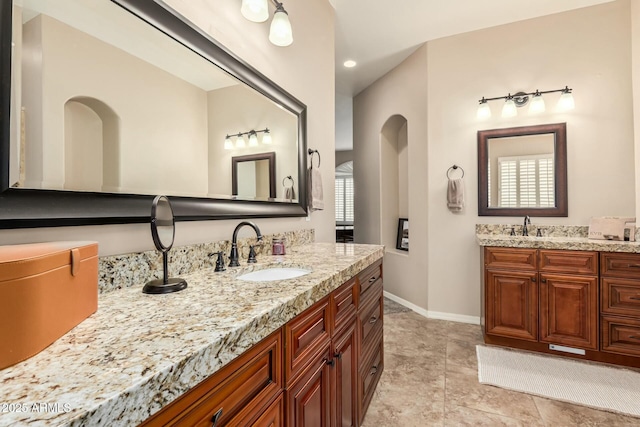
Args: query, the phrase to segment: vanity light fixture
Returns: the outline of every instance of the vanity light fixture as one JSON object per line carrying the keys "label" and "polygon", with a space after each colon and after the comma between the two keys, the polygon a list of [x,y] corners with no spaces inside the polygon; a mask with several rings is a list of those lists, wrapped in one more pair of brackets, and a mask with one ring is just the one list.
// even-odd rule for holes
{"label": "vanity light fixture", "polygon": [[525,106],[531,100],[529,111],[530,114],[542,113],[546,110],[545,103],[542,95],[550,93],[561,92],[562,94],[558,102],[558,111],[566,111],[575,108],[575,104],[572,94],[572,89],[565,85],[565,88],[555,90],[528,92],[530,93],[518,92],[513,95],[510,93],[505,96],[487,98],[483,97],[479,102],[477,113],[477,119],[486,119],[491,117],[491,110],[487,101],[501,100],[505,101],[502,110],[502,117],[512,117],[517,116],[517,108]]}
{"label": "vanity light fixture", "polygon": [[244,17],[250,21],[259,23],[264,22],[268,19],[269,15],[268,6],[268,0],[242,0],[241,12]]}
{"label": "vanity light fixture", "polygon": [[[274,5],[276,9],[271,22],[269,36],[269,41],[274,45],[283,47],[291,45],[293,41],[291,24],[287,12],[284,8],[282,3],[275,0],[270,0]],[[253,22],[265,22],[268,18],[268,0],[242,0],[241,14],[247,19]]]}
{"label": "vanity light fixture", "polygon": [[249,147],[257,147],[258,145],[258,141],[256,132],[252,130],[249,134]]}
{"label": "vanity light fixture", "polygon": [[[262,144],[271,144],[272,142],[270,131],[268,128],[258,130],[252,130],[245,132],[240,132],[236,134],[226,135],[224,143],[224,150],[231,150],[241,148],[245,148],[247,144],[245,140],[245,135],[248,135],[248,146],[251,147],[255,147],[259,146],[258,137],[257,133],[263,133]],[[236,138],[235,145],[231,138]]]}

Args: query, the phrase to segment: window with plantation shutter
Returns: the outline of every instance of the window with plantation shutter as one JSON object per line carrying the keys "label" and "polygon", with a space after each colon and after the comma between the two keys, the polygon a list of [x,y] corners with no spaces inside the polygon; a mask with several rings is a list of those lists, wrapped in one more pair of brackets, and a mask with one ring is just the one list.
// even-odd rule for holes
{"label": "window with plantation shutter", "polygon": [[346,162],[336,168],[335,189],[335,207],[336,225],[353,225],[354,219],[354,191],[353,168],[352,162]]}
{"label": "window with plantation shutter", "polygon": [[500,207],[555,207],[553,155],[539,155],[503,157],[498,158],[498,202]]}

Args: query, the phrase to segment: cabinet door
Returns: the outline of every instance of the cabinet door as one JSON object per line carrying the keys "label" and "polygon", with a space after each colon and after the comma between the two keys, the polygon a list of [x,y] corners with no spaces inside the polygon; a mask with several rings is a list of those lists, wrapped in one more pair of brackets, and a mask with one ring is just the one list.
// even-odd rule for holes
{"label": "cabinet door", "polygon": [[536,282],[537,272],[521,272],[493,270],[487,270],[486,285],[486,333],[489,334],[532,341],[537,341],[538,335],[537,321],[538,317],[538,287]]}
{"label": "cabinet door", "polygon": [[597,277],[581,276],[540,274],[540,340],[544,342],[559,344],[587,349],[597,349]]}
{"label": "cabinet door", "polygon": [[335,384],[335,414],[333,418],[337,427],[355,427],[357,423],[357,364],[358,360],[356,348],[357,338],[355,322],[352,322],[351,326],[333,340],[333,353],[336,363],[334,371],[333,383]]}
{"label": "cabinet door", "polygon": [[286,425],[290,427],[331,427],[331,392],[330,388],[331,382],[330,378],[333,360],[328,347],[312,364],[308,366],[286,391],[287,406],[286,404],[287,420]]}

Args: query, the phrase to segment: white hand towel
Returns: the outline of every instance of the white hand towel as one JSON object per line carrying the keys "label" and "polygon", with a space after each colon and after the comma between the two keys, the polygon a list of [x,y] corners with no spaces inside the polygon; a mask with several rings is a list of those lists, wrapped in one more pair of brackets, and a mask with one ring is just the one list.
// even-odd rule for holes
{"label": "white hand towel", "polygon": [[308,206],[310,211],[319,210],[324,210],[322,182],[322,177],[318,168],[309,168],[308,171],[307,181],[308,191]]}
{"label": "white hand towel", "polygon": [[285,190],[285,199],[287,200],[291,200],[295,199],[295,191],[293,187],[293,186],[291,187],[286,187]]}
{"label": "white hand towel", "polygon": [[448,181],[447,198],[447,206],[451,212],[457,213],[461,212],[464,206],[464,185],[462,177],[457,179],[451,179]]}

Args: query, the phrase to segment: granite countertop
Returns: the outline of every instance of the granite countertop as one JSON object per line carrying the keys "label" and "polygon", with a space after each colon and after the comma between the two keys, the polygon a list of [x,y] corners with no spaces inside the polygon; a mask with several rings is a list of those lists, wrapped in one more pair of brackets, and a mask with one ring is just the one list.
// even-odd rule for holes
{"label": "granite countertop", "polygon": [[640,242],[611,241],[607,240],[595,240],[580,236],[548,236],[544,237],[526,236],[515,236],[500,234],[488,234],[476,233],[476,240],[480,246],[523,248],[594,251],[635,253],[640,253]]}
{"label": "granite countertop", "polygon": [[[148,295],[140,293],[143,284],[100,295],[97,312],[36,356],[0,372],[0,426],[30,425],[35,426],[129,426],[138,424],[184,393],[375,261],[383,257],[383,246],[351,244],[314,243],[295,247],[284,256],[258,256],[258,264],[233,268],[221,273],[208,269],[182,276],[188,283],[188,288],[178,293],[163,295]],[[274,265],[311,268],[313,272],[298,278],[277,282],[247,282],[234,279],[238,275],[253,270],[265,268]]]}

